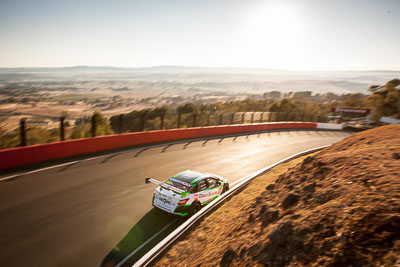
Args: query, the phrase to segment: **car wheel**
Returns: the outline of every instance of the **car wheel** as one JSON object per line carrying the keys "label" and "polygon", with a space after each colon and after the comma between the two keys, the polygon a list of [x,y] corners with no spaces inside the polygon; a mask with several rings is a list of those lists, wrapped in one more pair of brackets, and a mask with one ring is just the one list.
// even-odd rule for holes
{"label": "car wheel", "polygon": [[229,189],[229,184],[225,184],[221,193],[222,194],[228,191]]}
{"label": "car wheel", "polygon": [[200,212],[201,206],[199,202],[196,202],[192,204],[189,210],[189,217],[194,216],[192,215],[196,214],[199,210]]}

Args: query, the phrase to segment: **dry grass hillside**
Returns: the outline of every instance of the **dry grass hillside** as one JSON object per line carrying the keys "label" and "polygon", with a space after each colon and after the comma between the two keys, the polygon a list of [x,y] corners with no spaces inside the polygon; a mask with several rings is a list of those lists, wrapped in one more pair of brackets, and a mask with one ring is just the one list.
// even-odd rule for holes
{"label": "dry grass hillside", "polygon": [[242,192],[233,198],[206,219],[182,241],[175,244],[155,265],[160,266],[339,266],[400,266],[400,125],[386,126],[355,134],[329,148],[298,161],[294,167],[283,170],[278,169],[256,179]]}

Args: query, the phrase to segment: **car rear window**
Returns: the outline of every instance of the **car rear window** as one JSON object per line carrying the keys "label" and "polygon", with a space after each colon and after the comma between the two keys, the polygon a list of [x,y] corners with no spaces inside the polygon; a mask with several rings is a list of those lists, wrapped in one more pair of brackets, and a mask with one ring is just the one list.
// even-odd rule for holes
{"label": "car rear window", "polygon": [[182,190],[189,191],[192,187],[193,186],[189,183],[185,181],[183,181],[177,178],[171,178],[165,183],[172,185],[172,186]]}
{"label": "car rear window", "polygon": [[191,183],[191,182],[202,176],[204,176],[204,174],[197,172],[189,170],[186,170],[170,178],[166,183],[171,185],[182,190],[189,191],[194,187]]}

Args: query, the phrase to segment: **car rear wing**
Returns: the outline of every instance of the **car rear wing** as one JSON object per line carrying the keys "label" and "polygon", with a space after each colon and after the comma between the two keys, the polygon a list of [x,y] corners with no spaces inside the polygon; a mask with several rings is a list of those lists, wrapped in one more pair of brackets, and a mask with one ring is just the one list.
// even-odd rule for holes
{"label": "car rear wing", "polygon": [[180,194],[185,193],[183,192],[187,192],[186,191],[173,186],[157,180],[152,178],[145,178],[145,182],[146,184],[151,183],[157,184],[158,185],[165,189],[171,190],[176,192]]}

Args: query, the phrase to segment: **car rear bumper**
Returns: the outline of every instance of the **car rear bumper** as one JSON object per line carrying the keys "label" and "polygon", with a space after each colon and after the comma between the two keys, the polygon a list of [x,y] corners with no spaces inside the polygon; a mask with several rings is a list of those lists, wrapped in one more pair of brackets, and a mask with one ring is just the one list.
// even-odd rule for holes
{"label": "car rear bumper", "polygon": [[153,202],[153,207],[157,208],[165,212],[176,215],[180,216],[184,216],[188,215],[188,214],[190,207],[191,206],[177,206],[174,211],[171,212],[171,210],[165,208],[161,206],[160,206]]}

